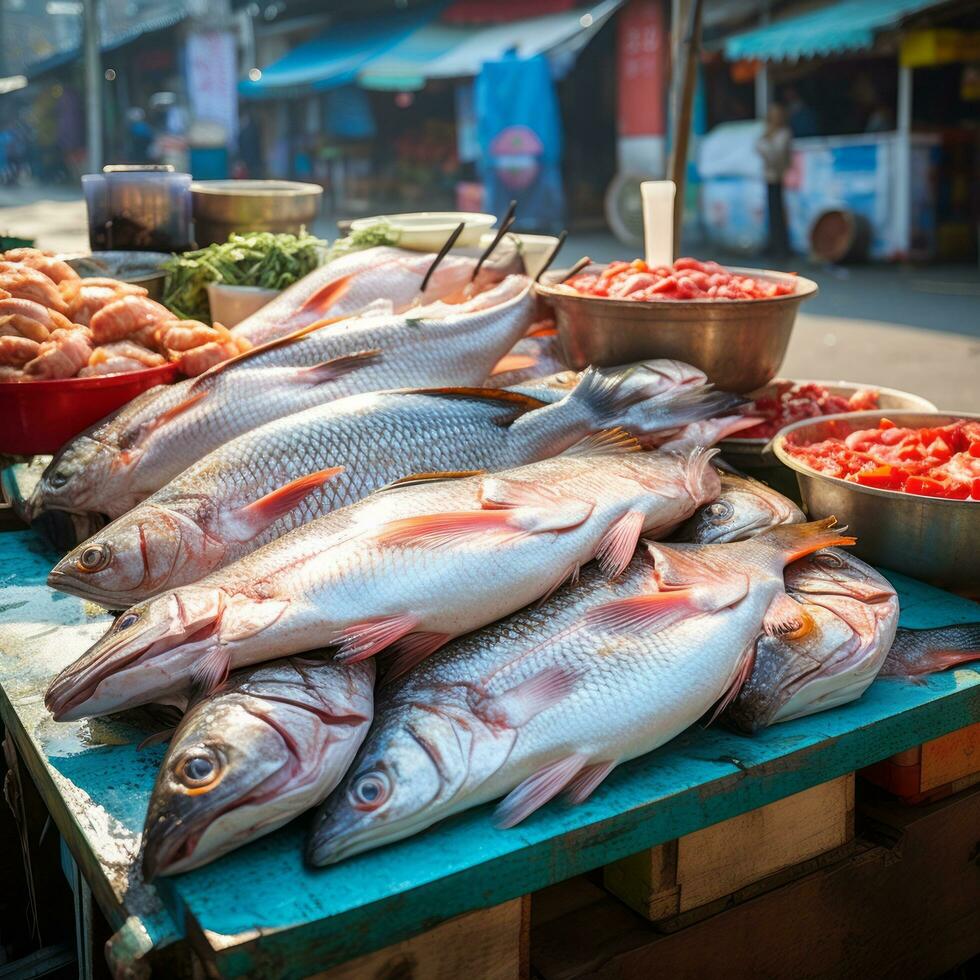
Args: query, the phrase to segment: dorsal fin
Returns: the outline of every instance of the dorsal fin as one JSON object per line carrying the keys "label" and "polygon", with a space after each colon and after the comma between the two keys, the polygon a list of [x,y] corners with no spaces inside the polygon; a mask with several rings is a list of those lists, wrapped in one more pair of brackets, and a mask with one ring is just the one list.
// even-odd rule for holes
{"label": "dorsal fin", "polygon": [[463,479],[475,476],[485,475],[487,471],[482,469],[474,470],[446,471],[427,472],[411,474],[386,484],[374,492],[378,493],[401,488],[436,482],[440,482],[458,479]]}
{"label": "dorsal fin", "polygon": [[544,407],[550,403],[517,391],[477,387],[443,387],[441,388],[401,389],[400,393],[425,395],[435,397],[468,399],[482,402],[489,406],[506,407],[512,409],[512,414],[501,422],[509,425],[523,414]]}

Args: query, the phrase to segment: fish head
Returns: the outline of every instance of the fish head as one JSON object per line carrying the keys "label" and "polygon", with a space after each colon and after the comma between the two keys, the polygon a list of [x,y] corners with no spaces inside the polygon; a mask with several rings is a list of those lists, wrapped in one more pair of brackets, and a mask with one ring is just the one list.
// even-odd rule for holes
{"label": "fish head", "polygon": [[112,609],[125,609],[134,603],[164,591],[199,579],[221,562],[226,548],[221,541],[207,534],[201,522],[175,509],[145,502],[111,523],[75,548],[59,561],[48,576],[48,584],[53,588],[100,603]]}
{"label": "fish head", "polygon": [[178,727],[156,779],[144,825],[142,863],[144,879],[177,873],[205,864],[255,835],[255,827],[273,820],[287,808],[289,795],[302,780],[296,778],[308,768],[301,756],[301,747],[282,733],[266,714],[259,699],[236,693],[206,700],[193,707]]}
{"label": "fish head", "polygon": [[676,540],[710,544],[745,540],[775,525],[802,522],[805,518],[801,510],[790,500],[759,481],[726,474],[721,475],[721,492],[716,500],[703,506],[680,530]]}
{"label": "fish head", "polygon": [[437,702],[378,705],[376,724],[346,778],[318,813],[307,844],[307,862],[315,867],[331,864],[357,853],[415,834],[450,813],[472,768],[473,727],[463,715],[456,716],[454,710],[443,710]]}
{"label": "fish head", "polygon": [[841,597],[855,599],[865,603],[877,603],[894,599],[895,591],[891,584],[872,567],[855,556],[839,548],[826,548],[798,560],[786,567],[785,576],[787,588],[806,595],[810,601],[823,597]]}
{"label": "fish head", "polygon": [[121,710],[125,708],[156,701],[188,689],[196,675],[196,664],[208,653],[219,652],[220,632],[227,598],[221,590],[204,586],[192,586],[169,592],[133,606],[118,616],[106,634],[78,659],[60,672],[49,685],[45,695],[45,705],[58,722]]}
{"label": "fish head", "polygon": [[58,452],[44,471],[31,497],[30,510],[35,515],[49,509],[79,513],[103,511],[104,487],[112,474],[114,461],[118,455],[118,450],[84,433],[71,441]]}
{"label": "fish head", "polygon": [[601,369],[601,374],[608,376],[622,377],[621,390],[633,392],[637,399],[653,397],[676,389],[701,386],[707,383],[707,377],[703,372],[683,362],[670,359],[652,359],[647,361],[637,362],[622,367]]}

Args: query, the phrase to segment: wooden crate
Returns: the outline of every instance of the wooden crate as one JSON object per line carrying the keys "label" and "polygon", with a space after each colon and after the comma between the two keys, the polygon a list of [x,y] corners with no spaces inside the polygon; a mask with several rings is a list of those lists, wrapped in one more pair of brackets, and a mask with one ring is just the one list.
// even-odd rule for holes
{"label": "wooden crate", "polygon": [[492,907],[459,916],[417,936],[315,975],[311,980],[452,980],[468,977],[484,980],[525,980],[529,973],[529,949],[530,895]]}
{"label": "wooden crate", "polygon": [[862,770],[862,776],[906,802],[912,804],[943,798],[980,782],[980,721],[891,757]]}
{"label": "wooden crate", "polygon": [[[531,938],[531,969],[538,980],[701,980],[706,977],[825,978],[829,980],[865,980],[869,977],[901,977],[905,980],[940,976],[980,954],[980,867],[977,862],[977,832],[980,825],[980,786],[940,802],[912,808],[887,797],[875,802],[870,813],[878,830],[873,841],[857,838],[849,852],[839,860],[749,901],[730,907],[678,931],[665,933],[582,876],[533,895]],[[863,825],[866,813],[861,803],[859,824]]]}
{"label": "wooden crate", "polygon": [[695,910],[713,911],[712,905],[720,900],[726,904],[745,898],[813,869],[807,862],[837,852],[854,838],[854,774],[848,774],[608,865],[604,870],[604,887],[649,920],[660,922],[685,917],[674,925],[683,925]]}

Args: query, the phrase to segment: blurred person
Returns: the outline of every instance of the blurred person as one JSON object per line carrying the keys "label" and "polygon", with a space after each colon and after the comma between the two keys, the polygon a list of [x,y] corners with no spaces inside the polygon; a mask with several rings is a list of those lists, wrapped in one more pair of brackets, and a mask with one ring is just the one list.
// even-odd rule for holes
{"label": "blurred person", "polygon": [[768,241],[767,254],[774,259],[786,259],[790,253],[783,194],[783,179],[791,164],[791,149],[792,133],[786,121],[786,112],[781,104],[774,103],[769,106],[764,131],[757,141],[756,149],[762,159],[764,176],[767,187],[768,221]]}
{"label": "blurred person", "polygon": [[818,135],[819,126],[816,115],[812,108],[805,103],[795,87],[789,87],[784,90],[782,102],[785,106],[789,127],[794,137],[800,138]]}

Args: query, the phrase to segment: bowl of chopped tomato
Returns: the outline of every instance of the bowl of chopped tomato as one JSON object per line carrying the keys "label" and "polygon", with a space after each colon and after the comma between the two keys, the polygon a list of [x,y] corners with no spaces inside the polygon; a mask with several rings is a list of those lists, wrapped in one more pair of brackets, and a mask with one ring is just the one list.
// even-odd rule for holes
{"label": "bowl of chopped tomato", "polygon": [[833,515],[848,525],[859,540],[854,551],[867,560],[953,590],[973,594],[980,594],[980,415],[934,412],[874,410],[801,420],[782,429],[771,445],[777,458],[796,473],[804,508],[812,519]]}
{"label": "bowl of chopped tomato", "polygon": [[703,370],[714,384],[729,391],[747,392],[760,388],[775,376],[784,357],[801,302],[817,293],[818,285],[809,279],[776,271],[725,267],[691,258],[681,258],[669,266],[650,266],[642,260],[589,265],[572,275],[560,271],[545,275],[536,290],[543,301],[552,306],[566,360],[572,367],[611,366],[659,357],[680,359]]}

